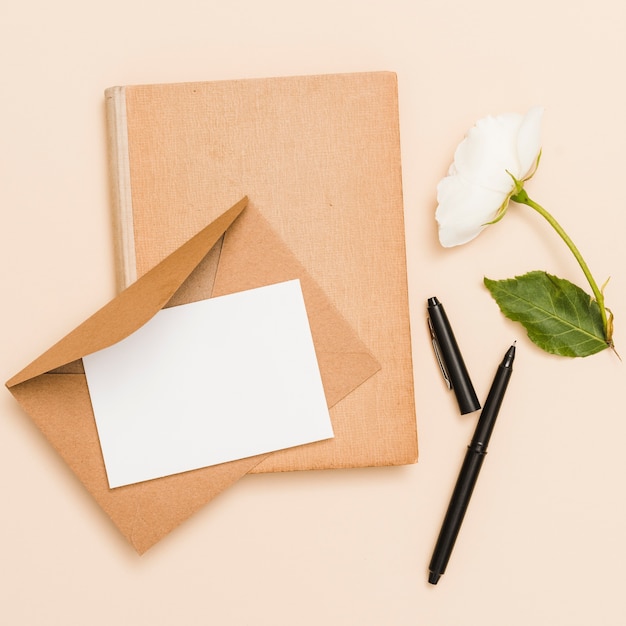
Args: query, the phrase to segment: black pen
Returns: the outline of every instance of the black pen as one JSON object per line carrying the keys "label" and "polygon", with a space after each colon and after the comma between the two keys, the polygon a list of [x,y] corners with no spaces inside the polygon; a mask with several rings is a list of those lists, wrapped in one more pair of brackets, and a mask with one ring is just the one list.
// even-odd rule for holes
{"label": "black pen", "polygon": [[487,448],[503,398],[511,376],[513,363],[515,356],[515,343],[508,350],[499,366],[477,425],[474,435],[466,453],[435,548],[429,567],[429,583],[436,584],[445,570],[464,517],[485,456],[487,452]]}

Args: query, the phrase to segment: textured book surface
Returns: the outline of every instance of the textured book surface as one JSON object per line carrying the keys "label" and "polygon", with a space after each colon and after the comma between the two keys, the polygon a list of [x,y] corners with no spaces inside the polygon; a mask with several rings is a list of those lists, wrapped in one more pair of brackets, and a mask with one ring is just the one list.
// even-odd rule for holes
{"label": "textured book surface", "polygon": [[[380,370],[330,408],[336,438],[271,454],[251,471],[258,472],[406,464],[416,462],[417,446],[407,288],[396,75],[386,72],[116,87],[106,91],[120,288],[132,283],[217,216],[222,209],[247,194],[253,215],[259,215],[259,251],[267,239],[263,234],[266,228],[283,242],[380,364]],[[221,259],[218,245],[176,296],[179,303],[229,292],[229,285],[214,278]],[[247,267],[223,268],[222,276],[246,272],[235,281],[240,286],[256,272],[254,263]]]}

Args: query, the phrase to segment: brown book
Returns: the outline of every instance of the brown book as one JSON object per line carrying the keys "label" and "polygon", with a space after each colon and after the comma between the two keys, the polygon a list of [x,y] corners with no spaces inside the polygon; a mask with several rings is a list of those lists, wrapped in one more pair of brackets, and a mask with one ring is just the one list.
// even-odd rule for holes
{"label": "brown book", "polygon": [[[344,325],[355,333],[377,364],[358,387],[340,399],[330,409],[335,438],[270,454],[249,471],[258,472],[409,464],[418,458],[407,288],[396,74],[388,72],[115,87],[106,91],[118,253],[117,264],[120,289],[134,282],[245,194],[249,199],[248,208],[239,219],[258,237],[249,262],[220,267],[219,245],[179,291],[174,302],[191,301],[257,285],[267,279],[259,273],[258,254],[266,255],[274,267],[282,262],[273,242],[278,241],[295,256],[307,278],[326,296]],[[325,388],[343,375],[326,366]]]}

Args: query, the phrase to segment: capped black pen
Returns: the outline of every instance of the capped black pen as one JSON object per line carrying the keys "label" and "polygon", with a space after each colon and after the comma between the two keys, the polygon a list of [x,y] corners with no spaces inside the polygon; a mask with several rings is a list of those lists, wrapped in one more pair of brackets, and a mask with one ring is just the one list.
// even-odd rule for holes
{"label": "capped black pen", "polygon": [[515,343],[507,351],[497,371],[472,439],[465,456],[443,523],[429,567],[429,583],[435,585],[444,573],[464,517],[481,468],[494,427],[512,372],[512,367],[515,356]]}

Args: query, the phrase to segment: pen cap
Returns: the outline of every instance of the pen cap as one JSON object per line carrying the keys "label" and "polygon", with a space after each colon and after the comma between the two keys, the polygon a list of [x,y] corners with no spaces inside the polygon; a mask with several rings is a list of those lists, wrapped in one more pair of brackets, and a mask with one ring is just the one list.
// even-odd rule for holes
{"label": "pen cap", "polygon": [[428,298],[428,311],[434,344],[441,362],[442,367],[451,387],[455,394],[461,414],[471,413],[481,408],[454,334],[443,306],[436,297]]}

